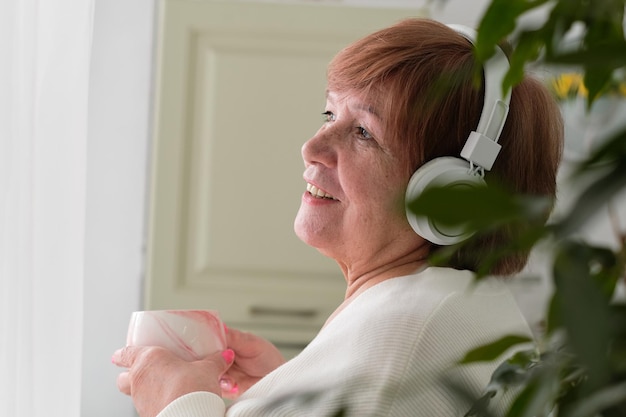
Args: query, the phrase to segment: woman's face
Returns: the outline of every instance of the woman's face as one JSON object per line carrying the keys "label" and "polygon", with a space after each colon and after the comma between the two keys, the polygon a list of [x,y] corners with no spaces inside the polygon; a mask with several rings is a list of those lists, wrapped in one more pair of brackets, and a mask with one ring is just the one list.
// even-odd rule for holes
{"label": "woman's face", "polygon": [[302,146],[302,154],[305,165],[304,178],[307,184],[295,222],[295,232],[303,241],[340,262],[349,263],[382,253],[386,249],[406,241],[405,237],[415,243],[416,236],[405,218],[404,197],[408,176],[402,168],[402,151],[395,145],[387,141],[375,102],[366,102],[357,95],[328,91],[324,116],[324,123],[315,135]]}

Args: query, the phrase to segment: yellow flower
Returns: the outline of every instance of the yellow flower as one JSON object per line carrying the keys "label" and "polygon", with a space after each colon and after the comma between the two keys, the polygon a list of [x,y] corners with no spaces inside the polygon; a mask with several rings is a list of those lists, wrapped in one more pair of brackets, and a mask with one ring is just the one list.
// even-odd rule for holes
{"label": "yellow flower", "polygon": [[552,78],[551,86],[557,98],[562,99],[567,97],[572,84],[572,76],[564,74],[558,77]]}
{"label": "yellow flower", "polygon": [[[558,76],[551,79],[548,85],[551,90],[557,99],[561,101],[576,98],[576,97],[587,98],[589,93],[588,89],[584,83],[584,76],[580,73],[563,73]],[[622,74],[621,79],[619,76],[612,79],[608,84],[598,95],[615,95],[619,97],[626,97],[626,82]]]}
{"label": "yellow flower", "polygon": [[584,85],[582,75],[578,73],[563,73],[557,77],[553,78],[551,84],[552,89],[557,99],[561,100],[575,97],[576,95],[580,95],[586,97],[587,93],[587,89]]}

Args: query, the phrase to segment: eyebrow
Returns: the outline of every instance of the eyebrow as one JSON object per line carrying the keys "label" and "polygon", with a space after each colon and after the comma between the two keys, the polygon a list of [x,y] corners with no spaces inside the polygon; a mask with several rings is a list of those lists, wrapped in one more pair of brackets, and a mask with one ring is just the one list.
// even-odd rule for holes
{"label": "eyebrow", "polygon": [[376,109],[371,105],[362,105],[364,106],[359,105],[358,107],[357,105],[357,109],[366,111],[367,112],[375,116],[380,119],[380,115]]}
{"label": "eyebrow", "polygon": [[[369,104],[358,104],[356,107],[357,110],[360,110],[365,111],[373,115],[379,119],[381,119],[380,113],[379,113],[373,105]],[[325,96],[328,101],[329,98],[329,90],[327,89],[325,93]]]}

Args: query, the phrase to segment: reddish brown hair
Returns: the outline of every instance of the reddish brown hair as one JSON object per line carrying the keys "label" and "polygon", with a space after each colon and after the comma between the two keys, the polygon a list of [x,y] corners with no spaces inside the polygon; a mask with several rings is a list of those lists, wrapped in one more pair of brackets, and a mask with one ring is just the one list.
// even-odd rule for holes
{"label": "reddish brown hair", "polygon": [[[331,90],[364,94],[376,99],[382,108],[378,109],[384,124],[386,139],[406,153],[401,167],[409,175],[426,162],[440,156],[458,156],[470,132],[476,128],[482,110],[484,91],[473,79],[475,62],[471,42],[445,25],[428,19],[407,19],[363,38],[344,49],[333,59],[328,70],[328,86]],[[503,147],[486,180],[495,179],[517,193],[555,197],[557,168],[561,157],[563,129],[559,108],[547,89],[538,80],[529,77],[513,88],[509,114],[499,142]],[[482,260],[480,253],[489,253],[509,242],[516,232],[510,228],[481,236],[459,250],[451,261],[451,267],[477,270]],[[491,273],[501,275],[512,274],[521,270],[527,261],[528,252],[522,252],[504,258],[492,268]]]}

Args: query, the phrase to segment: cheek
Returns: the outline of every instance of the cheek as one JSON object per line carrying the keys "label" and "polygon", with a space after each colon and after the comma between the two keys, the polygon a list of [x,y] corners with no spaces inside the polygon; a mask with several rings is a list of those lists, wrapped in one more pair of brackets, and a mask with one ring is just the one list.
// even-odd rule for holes
{"label": "cheek", "polygon": [[369,211],[375,212],[379,215],[400,214],[404,216],[405,206],[405,199],[406,185],[404,180],[396,177],[388,176],[389,177],[380,176],[375,178],[365,178],[360,183],[359,190],[355,196],[358,200],[361,207],[369,207]]}
{"label": "cheek", "polygon": [[400,213],[404,218],[405,214],[405,196],[409,178],[408,175],[402,175],[397,171],[392,175],[387,178],[385,190],[386,200],[388,203],[388,208],[395,213]]}

